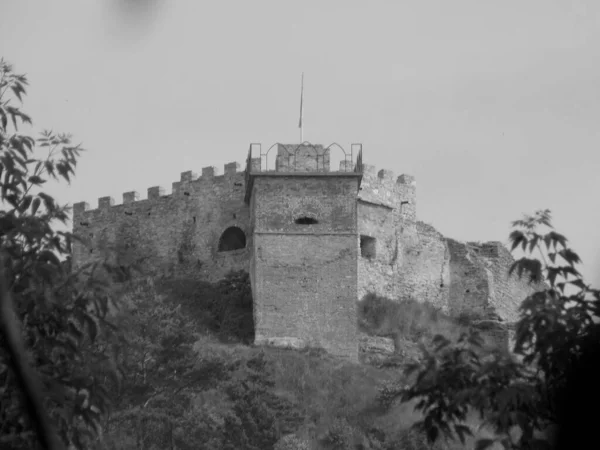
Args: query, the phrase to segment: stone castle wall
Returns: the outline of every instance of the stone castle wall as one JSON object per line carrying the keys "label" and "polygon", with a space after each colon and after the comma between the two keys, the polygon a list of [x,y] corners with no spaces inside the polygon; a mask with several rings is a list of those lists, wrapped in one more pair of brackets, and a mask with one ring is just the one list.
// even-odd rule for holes
{"label": "stone castle wall", "polygon": [[75,204],[73,210],[73,231],[86,239],[90,248],[75,244],[73,254],[74,265],[79,266],[108,254],[108,248],[116,245],[117,251],[113,258],[126,263],[143,259],[142,268],[149,273],[170,275],[175,273],[213,280],[219,279],[230,270],[248,269],[250,255],[248,247],[232,252],[218,252],[219,238],[228,227],[239,227],[248,237],[250,224],[249,207],[244,202],[245,183],[244,172],[239,171],[239,163],[225,164],[225,175],[217,175],[214,167],[203,168],[201,178],[192,172],[182,172],[180,181],[172,183],[172,194],[166,194],[162,187],[149,187],[147,199],[140,199],[136,192],[123,193],[123,204],[116,205],[111,197],[99,198],[97,209],[92,209],[84,202]]}
{"label": "stone castle wall", "polygon": [[374,166],[366,165],[358,197],[358,208],[359,234],[374,237],[377,241],[375,257],[360,258],[359,263],[359,299],[369,292],[394,299],[411,299],[430,302],[443,310],[448,311],[449,269],[449,253],[443,236],[432,227],[417,221],[416,212],[416,182],[411,175],[401,175],[396,178],[391,170],[376,171]]}
{"label": "stone castle wall", "polygon": [[[359,175],[351,173],[319,177],[290,174],[284,177],[279,174],[256,174],[252,187],[253,251],[254,308],[256,344],[296,340],[300,346],[317,346],[340,356],[356,359],[358,352],[356,305],[357,291],[356,195],[358,190]],[[297,221],[309,217],[317,223],[298,225]]]}
{"label": "stone castle wall", "polygon": [[[218,175],[215,167],[204,167],[200,178],[192,172],[183,172],[169,195],[160,187],[149,187],[146,200],[134,192],[123,193],[123,203],[117,206],[111,197],[101,197],[95,210],[85,202],[74,204],[73,230],[87,241],[87,245],[73,245],[74,268],[108,254],[117,263],[125,265],[138,260],[146,273],[170,277],[183,276],[216,281],[232,270],[247,270],[250,274],[255,303],[256,343],[269,343],[275,337],[322,346],[334,353],[348,356],[356,351],[356,327],[355,302],[370,292],[396,300],[407,299],[429,302],[454,316],[466,312],[485,317],[495,314],[508,324],[517,321],[519,303],[536,288],[513,276],[508,278],[508,269],[513,261],[511,254],[501,243],[462,243],[445,237],[431,226],[416,220],[416,182],[411,175],[395,176],[391,171],[364,164],[361,177],[354,173],[351,161],[340,161],[340,172],[331,172],[329,150],[317,145],[311,149],[278,144],[274,170],[255,177],[253,187],[248,190],[249,177],[237,163],[225,164],[223,175]],[[238,231],[236,249],[222,245],[231,230]],[[292,221],[301,215],[318,221],[304,228]],[[260,158],[249,158],[251,173],[263,171]]]}

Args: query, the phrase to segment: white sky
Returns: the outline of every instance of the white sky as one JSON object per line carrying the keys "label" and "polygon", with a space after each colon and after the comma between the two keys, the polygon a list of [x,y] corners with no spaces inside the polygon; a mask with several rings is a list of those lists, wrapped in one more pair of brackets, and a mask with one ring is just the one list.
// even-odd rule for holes
{"label": "white sky", "polygon": [[112,195],[119,204],[122,192],[136,190],[145,198],[148,186],[161,185],[168,191],[181,172],[215,164],[222,172],[224,163],[245,161],[249,143],[298,142],[299,76],[305,71],[305,139],[317,144],[362,142],[365,162],[417,177],[419,217],[446,235],[459,240],[507,240],[511,221],[537,209],[551,208],[557,230],[565,234],[584,261],[583,269],[588,281],[600,285],[600,203],[597,196],[600,159],[600,1],[541,0],[333,1],[62,0],[0,0],[0,55],[13,64],[18,73],[27,73],[31,84],[24,108],[34,119],[35,128],[69,132],[88,149],[77,169],[77,177],[70,187],[56,187],[51,191],[63,202],[87,201],[95,208],[97,197]]}

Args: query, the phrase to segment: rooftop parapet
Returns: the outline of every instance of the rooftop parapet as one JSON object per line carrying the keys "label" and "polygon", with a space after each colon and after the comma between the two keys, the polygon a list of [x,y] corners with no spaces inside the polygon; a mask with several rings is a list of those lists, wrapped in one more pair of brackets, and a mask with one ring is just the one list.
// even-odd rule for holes
{"label": "rooftop parapet", "polygon": [[313,145],[304,143],[299,145],[295,144],[277,144],[276,171],[283,172],[329,172],[330,168],[330,150],[325,148],[321,145]]}
{"label": "rooftop parapet", "polygon": [[[349,153],[337,143],[333,143],[326,147],[322,145],[304,142],[300,144],[286,144],[276,143],[272,145],[264,152],[260,143],[252,143],[247,154],[245,176],[246,186],[245,203],[249,202],[253,184],[254,176],[263,173],[272,173],[326,174],[330,173],[340,175],[344,173],[358,175],[362,178],[363,169],[362,156],[362,144],[352,144]],[[342,155],[339,165],[339,171],[330,172],[331,149],[338,149]]]}
{"label": "rooftop parapet", "polygon": [[323,172],[327,173],[331,171],[331,154],[334,149],[340,157],[339,172],[351,172],[362,173],[362,144],[352,144],[350,151],[346,150],[337,143],[333,143],[326,147],[320,144],[314,144],[307,142],[299,144],[286,144],[276,143],[263,151],[261,143],[250,144],[246,166],[246,173],[269,172],[299,172],[304,173]]}

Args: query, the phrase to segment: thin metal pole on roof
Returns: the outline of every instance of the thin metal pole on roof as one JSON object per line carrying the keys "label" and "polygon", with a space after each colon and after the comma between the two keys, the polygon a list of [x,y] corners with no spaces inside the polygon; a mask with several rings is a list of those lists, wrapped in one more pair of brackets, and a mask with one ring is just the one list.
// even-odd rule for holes
{"label": "thin metal pole on roof", "polygon": [[300,143],[304,143],[303,136],[303,82],[304,74],[302,71],[301,86],[301,91],[300,112],[299,127],[300,129]]}

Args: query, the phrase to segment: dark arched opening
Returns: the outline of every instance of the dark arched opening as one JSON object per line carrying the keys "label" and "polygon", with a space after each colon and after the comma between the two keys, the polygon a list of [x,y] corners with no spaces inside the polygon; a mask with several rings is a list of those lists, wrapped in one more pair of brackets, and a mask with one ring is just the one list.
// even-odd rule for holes
{"label": "dark arched opening", "polygon": [[221,236],[219,240],[218,249],[219,252],[231,251],[246,248],[246,237],[243,231],[239,227],[233,226],[226,229]]}

